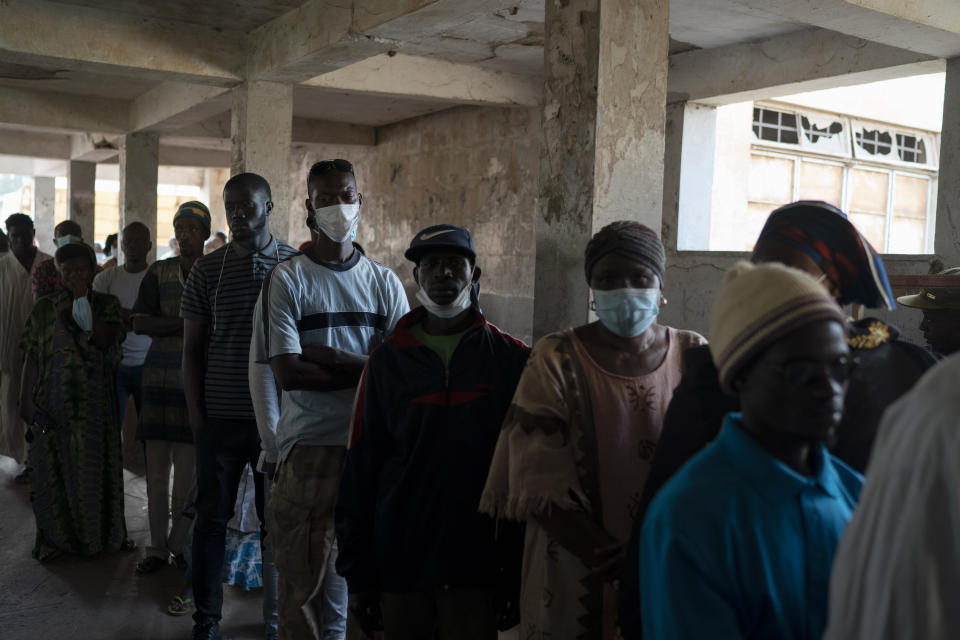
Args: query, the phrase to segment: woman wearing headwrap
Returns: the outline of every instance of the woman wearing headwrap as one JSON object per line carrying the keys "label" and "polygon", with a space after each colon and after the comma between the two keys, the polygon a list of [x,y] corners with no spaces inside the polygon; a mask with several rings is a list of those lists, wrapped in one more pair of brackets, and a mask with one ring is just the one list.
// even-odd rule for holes
{"label": "woman wearing headwrap", "polygon": [[[758,239],[751,259],[753,263],[778,262],[804,271],[818,279],[841,305],[853,303],[869,308],[894,309],[893,296],[880,257],[842,211],[832,205],[817,201],[800,201],[781,207],[771,213]],[[694,348],[684,354],[686,370],[667,411],[660,443],[642,496],[627,556],[627,570],[621,584],[621,626],[626,639],[640,638],[637,542],[645,511],[659,490],[683,464],[717,437],[725,414],[739,409],[736,399],[720,390],[717,371],[708,348]],[[844,416],[829,446],[831,453],[863,474],[876,432],[884,409],[912,387],[935,360],[925,349],[898,339],[900,331],[878,319],[867,318],[850,323],[847,342],[857,364],[852,373],[846,398]]]}
{"label": "woman wearing headwrap", "polygon": [[21,342],[25,360],[20,403],[22,419],[29,425],[32,442],[28,454],[32,505],[38,528],[33,556],[44,562],[62,553],[88,556],[104,551],[133,547],[127,542],[123,508],[123,488],[120,429],[114,378],[121,358],[122,320],[120,304],[116,297],[92,291],[91,284],[97,266],[94,250],[77,238],[59,247],[54,256],[63,284],[57,292],[38,300],[27,320]]}
{"label": "woman wearing headwrap", "polygon": [[614,638],[617,606],[614,584],[620,573],[624,549],[659,435],[666,406],[683,372],[681,353],[689,347],[706,343],[702,336],[655,323],[662,297],[665,257],[662,243],[653,231],[637,222],[621,221],[606,226],[591,239],[585,251],[585,271],[598,321],[544,337],[534,347],[501,432],[480,507],[485,513],[527,522],[520,608],[523,637]]}

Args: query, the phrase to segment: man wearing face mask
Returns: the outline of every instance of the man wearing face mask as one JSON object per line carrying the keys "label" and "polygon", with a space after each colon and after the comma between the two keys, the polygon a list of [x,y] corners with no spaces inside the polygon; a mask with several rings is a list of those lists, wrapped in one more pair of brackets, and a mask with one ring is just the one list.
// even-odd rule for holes
{"label": "man wearing face mask", "polygon": [[[26,452],[25,432],[26,426],[18,416],[18,411],[23,354],[19,342],[24,326],[33,306],[31,294],[31,269],[44,260],[52,258],[38,250],[33,244],[35,233],[33,220],[25,214],[18,213],[10,216],[5,220],[10,250],[0,255],[0,329],[0,385],[2,389],[2,412],[0,418],[0,453],[12,457],[19,463],[25,460]],[[26,481],[26,466],[16,475],[19,482]]]}
{"label": "man wearing face mask", "polygon": [[400,320],[392,337],[371,355],[360,386],[336,512],[337,537],[341,547],[337,568],[348,581],[352,613],[368,634],[382,624],[385,638],[496,639],[498,629],[515,625],[522,542],[521,530],[516,523],[496,523],[477,509],[501,425],[528,356],[530,348],[486,322],[478,306],[478,284],[481,273],[470,234],[465,228],[444,224],[426,228],[416,235],[404,256],[416,264],[414,276],[420,288],[416,298],[423,304]]}
{"label": "man wearing face mask", "polygon": [[259,302],[261,312],[256,322],[262,325],[263,346],[254,345],[254,351],[263,350],[260,360],[268,361],[282,392],[275,439],[277,469],[269,506],[269,530],[275,544],[280,596],[279,627],[282,638],[342,638],[345,630],[345,601],[338,614],[324,616],[323,599],[334,597],[335,585],[325,580],[334,546],[333,512],[356,387],[369,353],[386,339],[397,322],[409,309],[402,283],[391,270],[363,256],[353,245],[363,200],[357,188],[353,167],[349,162],[340,159],[315,163],[307,178],[306,222],[314,239],[303,253],[278,266],[266,281]]}

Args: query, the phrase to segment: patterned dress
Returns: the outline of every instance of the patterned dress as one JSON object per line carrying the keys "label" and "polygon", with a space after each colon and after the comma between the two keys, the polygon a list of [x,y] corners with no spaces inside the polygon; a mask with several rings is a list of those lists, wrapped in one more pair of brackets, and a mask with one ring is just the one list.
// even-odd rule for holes
{"label": "patterned dress", "polygon": [[[56,294],[39,299],[28,318],[21,342],[23,353],[37,362],[39,374],[33,392],[39,419],[47,423],[44,434],[33,428],[35,438],[28,452],[31,486],[31,501],[37,524],[37,538],[34,556],[39,557],[43,545],[65,552],[85,556],[120,548],[126,537],[123,503],[123,487],[120,428],[116,403],[115,377],[121,354],[122,330],[106,351],[98,348],[72,319],[72,297],[62,288]],[[94,314],[108,323],[122,324],[120,303],[114,296],[93,292],[90,301]]]}
{"label": "patterned dress", "polygon": [[574,555],[549,536],[535,518],[553,508],[584,512],[618,541],[626,544],[669,400],[682,375],[682,351],[706,341],[696,333],[668,328],[668,352],[658,368],[643,376],[625,377],[603,370],[592,358],[572,330],[543,337],[534,347],[504,423],[480,505],[481,512],[527,522],[520,603],[521,636],[524,640],[599,639],[609,640],[618,636],[616,625],[616,595],[612,586],[601,581]]}

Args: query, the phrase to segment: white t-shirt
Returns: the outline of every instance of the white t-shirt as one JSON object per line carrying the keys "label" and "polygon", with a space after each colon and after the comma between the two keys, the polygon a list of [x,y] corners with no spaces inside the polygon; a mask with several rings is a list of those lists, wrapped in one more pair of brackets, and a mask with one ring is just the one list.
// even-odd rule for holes
{"label": "white t-shirt", "polygon": [[[94,278],[93,285],[94,291],[113,295],[118,298],[122,307],[128,311],[132,309],[136,300],[140,285],[148,269],[144,269],[137,273],[128,273],[122,265],[101,272]],[[131,367],[142,366],[152,341],[149,336],[137,334],[131,331],[127,333],[122,345],[124,355],[120,366]]]}
{"label": "white t-shirt", "polygon": [[[402,283],[390,269],[357,253],[345,264],[319,263],[306,254],[296,256],[274,268],[262,290],[264,333],[267,357],[302,353],[302,345],[320,344],[359,354],[368,354],[392,332],[397,321],[410,310]],[[297,442],[314,445],[346,445],[355,387],[331,392],[294,390],[282,393],[277,438],[280,461]]]}

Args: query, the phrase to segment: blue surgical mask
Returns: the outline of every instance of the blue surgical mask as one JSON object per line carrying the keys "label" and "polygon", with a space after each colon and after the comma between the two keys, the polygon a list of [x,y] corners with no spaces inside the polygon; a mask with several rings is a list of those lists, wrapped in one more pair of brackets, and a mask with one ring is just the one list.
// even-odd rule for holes
{"label": "blue surgical mask", "polygon": [[595,312],[604,326],[613,333],[621,337],[630,338],[640,335],[654,322],[659,312],[661,292],[659,288],[637,289],[631,287],[612,290],[592,290],[595,304]]}
{"label": "blue surgical mask", "polygon": [[89,301],[86,296],[74,299],[73,303],[72,314],[73,318],[80,328],[87,332],[91,331],[93,327],[92,310]]}
{"label": "blue surgical mask", "polygon": [[55,239],[55,243],[58,248],[62,247],[68,244],[77,243],[82,243],[82,238],[78,236],[70,235],[65,235],[59,237]]}

